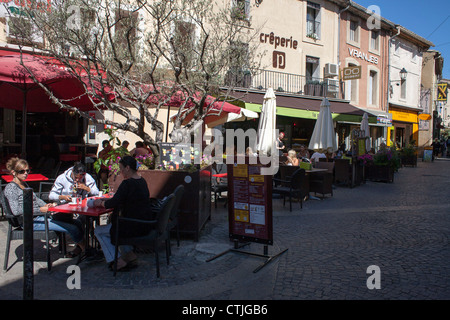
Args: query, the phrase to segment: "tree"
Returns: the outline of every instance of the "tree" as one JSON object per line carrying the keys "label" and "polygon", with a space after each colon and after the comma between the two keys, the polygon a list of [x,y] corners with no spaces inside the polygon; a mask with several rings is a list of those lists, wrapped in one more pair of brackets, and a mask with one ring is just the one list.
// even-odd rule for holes
{"label": "tree", "polygon": [[[87,113],[70,106],[70,101],[59,99],[47,90],[48,94],[60,108],[71,110],[95,123],[105,124],[138,135],[158,155],[157,143],[162,140],[166,125],[157,118],[162,106],[167,105],[178,108],[174,129],[180,129],[187,114],[192,111],[195,117],[185,126],[187,136],[202,119],[216,100],[228,100],[229,92],[219,95],[219,89],[227,79],[229,91],[243,74],[257,69],[261,56],[255,54],[256,46],[252,40],[258,32],[256,28],[248,29],[248,21],[232,16],[228,0],[147,0],[53,0],[51,6],[36,4],[25,9],[26,13],[10,20],[10,30],[13,30],[21,47],[32,47],[36,53],[48,55],[54,59],[82,82],[87,94],[97,110],[110,110],[122,117],[123,121],[93,118]],[[148,125],[155,134],[155,139],[149,134]],[[44,40],[37,44],[36,37]],[[208,99],[212,95],[216,99]]]}

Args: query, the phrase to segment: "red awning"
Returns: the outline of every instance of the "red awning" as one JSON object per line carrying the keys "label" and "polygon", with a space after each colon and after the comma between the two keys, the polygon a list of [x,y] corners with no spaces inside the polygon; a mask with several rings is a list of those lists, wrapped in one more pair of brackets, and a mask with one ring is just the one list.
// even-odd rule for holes
{"label": "red awning", "polygon": [[[19,52],[8,51],[0,50],[0,107],[11,109],[22,110],[26,101],[26,112],[56,112],[60,110],[59,105],[54,104],[43,88],[34,82],[30,74],[21,64],[21,56]],[[52,91],[54,95],[65,103],[78,109],[83,111],[94,110],[93,102],[90,100],[82,83],[62,66],[55,58],[43,57],[39,57],[28,54],[22,54],[22,60],[25,66],[31,70],[38,81],[43,84]],[[12,55],[3,55],[6,53],[12,53]],[[111,94],[111,101],[115,96]]]}

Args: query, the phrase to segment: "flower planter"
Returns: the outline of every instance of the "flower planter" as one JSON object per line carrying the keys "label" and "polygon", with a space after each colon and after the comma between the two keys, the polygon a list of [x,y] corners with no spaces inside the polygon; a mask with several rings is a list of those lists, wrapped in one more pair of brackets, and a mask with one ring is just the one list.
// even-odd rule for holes
{"label": "flower planter", "polygon": [[[150,170],[139,170],[138,172],[147,182],[150,193],[150,197],[161,199],[173,192],[176,187],[182,183],[185,187],[185,192],[180,204],[179,219],[179,233],[193,235],[196,242],[199,238],[199,233],[211,216],[211,165],[201,170],[196,172],[176,171]],[[110,177],[110,185],[114,185],[116,191],[123,179],[121,175]]]}
{"label": "flower planter", "polygon": [[401,155],[401,160],[402,166],[408,166],[417,167],[417,156],[415,155],[403,155],[402,157]]}
{"label": "flower planter", "polygon": [[392,166],[374,165],[369,165],[365,167],[365,176],[367,180],[375,181],[386,182],[392,183],[394,180],[394,169]]}

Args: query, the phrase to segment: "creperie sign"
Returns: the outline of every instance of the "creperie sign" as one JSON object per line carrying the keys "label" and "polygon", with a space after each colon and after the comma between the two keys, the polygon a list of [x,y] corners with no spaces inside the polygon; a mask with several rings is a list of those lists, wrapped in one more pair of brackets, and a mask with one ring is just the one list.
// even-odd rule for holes
{"label": "creperie sign", "polygon": [[51,0],[0,0],[0,4],[2,3],[9,4],[13,4],[18,7],[21,7],[29,9],[35,9],[51,11]]}

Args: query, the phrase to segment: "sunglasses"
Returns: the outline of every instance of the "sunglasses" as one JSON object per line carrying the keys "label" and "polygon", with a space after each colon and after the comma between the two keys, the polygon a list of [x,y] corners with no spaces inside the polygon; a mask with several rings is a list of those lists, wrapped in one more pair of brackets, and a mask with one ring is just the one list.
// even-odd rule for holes
{"label": "sunglasses", "polygon": [[25,169],[27,170],[21,170],[17,171],[18,174],[22,174],[27,173],[27,174],[30,173],[31,170],[29,169]]}

